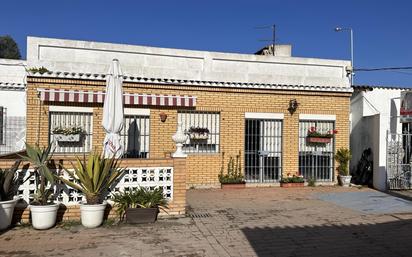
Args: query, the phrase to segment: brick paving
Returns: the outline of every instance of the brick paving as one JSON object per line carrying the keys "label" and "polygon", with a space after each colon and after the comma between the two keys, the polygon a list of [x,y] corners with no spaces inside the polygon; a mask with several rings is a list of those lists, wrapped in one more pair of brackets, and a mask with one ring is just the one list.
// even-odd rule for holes
{"label": "brick paving", "polygon": [[317,187],[292,189],[276,188],[251,188],[239,190],[192,190],[188,191],[189,217],[163,219],[154,224],[134,226],[126,225],[105,226],[97,229],[87,230],[78,225],[59,227],[45,231],[36,231],[28,227],[16,227],[0,235],[0,256],[148,256],[335,256],[412,256],[412,213],[366,214],[321,200],[316,197],[320,193],[333,193],[351,191],[370,193],[371,189],[347,189],[336,187]]}

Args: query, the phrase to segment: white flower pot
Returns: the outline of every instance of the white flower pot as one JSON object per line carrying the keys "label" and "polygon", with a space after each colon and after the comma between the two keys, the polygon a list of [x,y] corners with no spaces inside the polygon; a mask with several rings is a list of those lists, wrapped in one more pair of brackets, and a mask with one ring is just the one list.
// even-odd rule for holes
{"label": "white flower pot", "polygon": [[102,203],[104,204],[100,204],[92,205],[82,204],[80,205],[81,217],[81,222],[84,227],[89,228],[95,228],[99,226],[103,223],[103,219],[105,210],[107,203]]}
{"label": "white flower pot", "polygon": [[340,186],[341,184],[344,187],[349,187],[350,185],[351,177],[353,176],[345,176],[339,175]]}
{"label": "white flower pot", "polygon": [[17,200],[1,201],[0,202],[0,231],[5,229],[9,227],[11,223],[13,216],[15,206],[18,200],[16,199]]}
{"label": "white flower pot", "polygon": [[61,134],[54,134],[54,138],[59,142],[79,142],[80,140],[80,134],[71,134],[67,135]]}
{"label": "white flower pot", "polygon": [[57,212],[59,208],[59,204],[55,204],[51,205],[30,205],[31,216],[32,222],[32,226],[36,229],[42,230],[47,229],[48,229],[54,226],[56,222]]}

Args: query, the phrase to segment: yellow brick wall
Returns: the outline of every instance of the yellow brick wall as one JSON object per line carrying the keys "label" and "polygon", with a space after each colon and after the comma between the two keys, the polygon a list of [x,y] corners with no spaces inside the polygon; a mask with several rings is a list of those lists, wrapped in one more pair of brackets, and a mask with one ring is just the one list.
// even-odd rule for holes
{"label": "yellow brick wall", "polygon": [[[245,112],[268,112],[284,114],[283,127],[283,173],[298,173],[298,136],[299,114],[336,114],[336,128],[339,132],[335,138],[335,148],[349,147],[349,117],[350,93],[313,92],[277,90],[235,89],[227,88],[186,86],[130,83],[124,83],[124,91],[130,93],[171,94],[178,95],[193,95],[197,97],[197,103],[196,110],[217,111],[221,113],[220,144],[221,142],[220,153],[196,154],[190,154],[187,159],[187,187],[194,186],[218,186],[218,176],[221,164],[221,153],[225,152],[226,160],[230,156],[234,156],[241,150],[243,156],[244,140]],[[49,79],[28,77],[28,91],[27,118],[28,122],[27,135],[28,142],[33,143],[47,144],[48,132],[48,105],[40,102],[37,93],[37,88],[42,88],[96,90],[104,90],[104,81],[96,81],[57,79]],[[171,136],[175,133],[177,124],[177,108],[163,107],[152,107],[150,115],[150,158],[163,158],[170,155],[175,149]],[[100,124],[102,113],[102,105],[94,104],[85,106],[94,107],[94,130],[93,147],[99,151],[104,137],[104,132]],[[296,99],[300,104],[296,112],[292,116],[287,110],[290,99]],[[160,122],[159,112],[165,112],[168,116],[166,122]],[[242,155],[242,165],[244,160]]]}

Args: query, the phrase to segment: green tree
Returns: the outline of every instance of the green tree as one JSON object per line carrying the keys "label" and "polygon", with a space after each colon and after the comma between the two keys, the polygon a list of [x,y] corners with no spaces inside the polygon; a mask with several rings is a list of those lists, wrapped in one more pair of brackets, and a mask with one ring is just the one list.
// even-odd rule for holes
{"label": "green tree", "polygon": [[4,35],[6,36],[0,36],[0,58],[13,59],[19,59],[22,57],[21,56],[17,43],[15,42],[13,38],[8,35]]}

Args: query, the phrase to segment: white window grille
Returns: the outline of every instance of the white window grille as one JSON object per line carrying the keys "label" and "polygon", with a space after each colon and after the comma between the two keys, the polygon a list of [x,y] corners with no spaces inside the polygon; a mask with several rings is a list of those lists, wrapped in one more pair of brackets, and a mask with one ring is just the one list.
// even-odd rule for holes
{"label": "white window grille", "polygon": [[121,130],[121,135],[125,152],[123,156],[125,158],[149,158],[150,120],[150,116],[146,115],[125,115],[124,122],[124,127],[122,131]]}
{"label": "white window grille", "polygon": [[[92,149],[93,127],[93,116],[91,112],[50,111],[49,114],[49,129],[50,133],[49,142],[56,142],[56,146],[55,153],[83,153],[88,152]],[[58,141],[57,136],[53,132],[54,129],[59,127],[64,128],[77,127],[81,127],[83,131],[80,135],[80,140],[71,142],[63,141]]]}
{"label": "white window grille", "polygon": [[5,140],[6,136],[6,108],[0,106],[0,145],[2,145],[6,144]]}
{"label": "white window grille", "polygon": [[[178,114],[178,119],[182,124],[183,131],[189,136],[186,142],[183,146],[183,150],[187,153],[215,153],[219,152],[220,142],[220,113],[216,112],[196,111],[179,111]],[[190,128],[196,128],[207,129],[208,131],[207,135],[203,138],[199,139],[193,137],[190,132]]]}
{"label": "white window grille", "polygon": [[324,133],[335,129],[335,125],[334,121],[302,120],[299,123],[299,172],[303,175],[305,179],[314,179],[317,181],[333,181],[334,177],[333,175],[334,167],[334,138],[332,137],[330,142],[322,144],[308,142],[307,136],[310,128],[313,127],[318,131]]}

